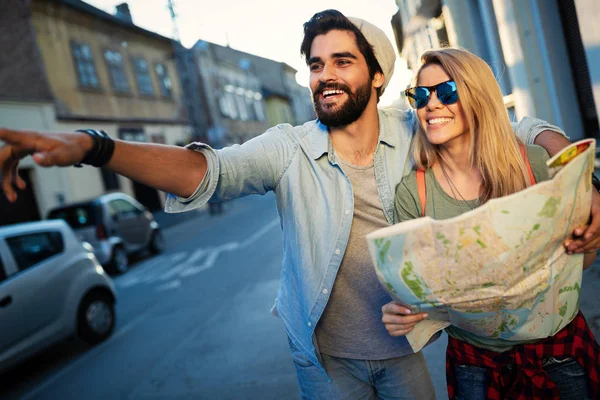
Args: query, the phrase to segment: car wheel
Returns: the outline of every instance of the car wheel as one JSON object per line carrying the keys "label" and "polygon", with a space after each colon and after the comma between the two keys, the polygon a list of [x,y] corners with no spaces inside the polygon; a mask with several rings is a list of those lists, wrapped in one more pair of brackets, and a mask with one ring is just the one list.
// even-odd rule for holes
{"label": "car wheel", "polygon": [[117,274],[122,274],[127,272],[129,265],[129,261],[127,253],[123,247],[117,245],[113,250],[111,261],[110,263],[112,271]]}
{"label": "car wheel", "polygon": [[150,242],[149,249],[152,254],[158,254],[163,252],[166,244],[165,240],[161,230],[157,230],[153,232]]}
{"label": "car wheel", "polygon": [[87,295],[80,304],[78,316],[78,327],[79,337],[84,341],[92,345],[96,344],[104,340],[110,336],[114,328],[115,322],[114,300],[109,296],[100,292],[92,292]]}

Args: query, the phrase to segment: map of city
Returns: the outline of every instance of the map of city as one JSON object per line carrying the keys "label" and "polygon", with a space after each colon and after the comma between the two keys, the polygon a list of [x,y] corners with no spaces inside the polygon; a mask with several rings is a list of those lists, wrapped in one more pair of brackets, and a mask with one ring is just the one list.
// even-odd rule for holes
{"label": "map of city", "polygon": [[396,301],[407,306],[415,312],[427,312],[430,316],[418,325],[406,336],[414,351],[419,351],[437,331],[452,325],[480,336],[510,340],[530,340],[551,336],[570,322],[578,312],[583,260],[583,255],[566,255],[563,243],[577,226],[583,226],[589,218],[592,189],[591,180],[595,150],[595,140],[585,140],[573,144],[548,161],[551,179],[506,197],[491,200],[481,207],[451,219],[437,221],[429,217],[408,221],[378,230],[366,236],[370,252],[379,279]]}

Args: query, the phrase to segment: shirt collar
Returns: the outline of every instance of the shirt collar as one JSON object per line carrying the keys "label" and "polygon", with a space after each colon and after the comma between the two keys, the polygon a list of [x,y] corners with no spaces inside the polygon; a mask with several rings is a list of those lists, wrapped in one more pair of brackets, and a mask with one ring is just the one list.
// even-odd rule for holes
{"label": "shirt collar", "polygon": [[[317,119],[308,136],[311,146],[311,157],[316,160],[327,152],[329,161],[333,163],[335,162],[333,152],[333,148],[327,127],[318,120]],[[379,123],[379,143],[383,143],[391,147],[395,147],[397,139],[388,125],[385,116],[382,111],[378,109]]]}

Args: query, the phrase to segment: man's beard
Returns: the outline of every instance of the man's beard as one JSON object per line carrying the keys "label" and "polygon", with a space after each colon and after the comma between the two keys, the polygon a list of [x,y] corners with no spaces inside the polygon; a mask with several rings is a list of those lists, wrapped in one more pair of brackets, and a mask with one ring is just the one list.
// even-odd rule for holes
{"label": "man's beard", "polygon": [[[336,127],[349,125],[359,119],[370,100],[371,94],[372,78],[366,84],[357,88],[354,94],[347,85],[341,84],[328,84],[321,82],[313,94],[313,102],[315,111],[318,118],[323,124],[329,127]],[[328,110],[328,105],[323,106],[319,101],[319,97],[324,90],[342,90],[347,94],[348,98],[337,110]]]}

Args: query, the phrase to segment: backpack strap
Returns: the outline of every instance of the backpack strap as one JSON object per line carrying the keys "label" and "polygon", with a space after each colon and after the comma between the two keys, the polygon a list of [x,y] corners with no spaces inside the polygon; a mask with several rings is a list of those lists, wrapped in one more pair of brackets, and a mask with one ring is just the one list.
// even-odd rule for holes
{"label": "backpack strap", "polygon": [[531,186],[532,185],[536,184],[536,180],[531,168],[531,166],[529,162],[526,149],[524,144],[520,142],[520,148],[524,163],[525,163],[527,171],[529,176]]}
{"label": "backpack strap", "polygon": [[423,169],[419,168],[416,172],[416,176],[417,182],[418,192],[421,208],[421,216],[423,217],[425,216],[426,198],[426,193],[425,172]]}
{"label": "backpack strap", "polygon": [[[424,217],[426,208],[426,194],[425,171],[419,167],[416,172],[417,185],[419,198],[422,212],[421,211],[421,216]],[[525,146],[523,143],[520,143],[520,148],[521,152],[529,177],[531,185],[535,185],[536,180],[531,167],[527,154]]]}

